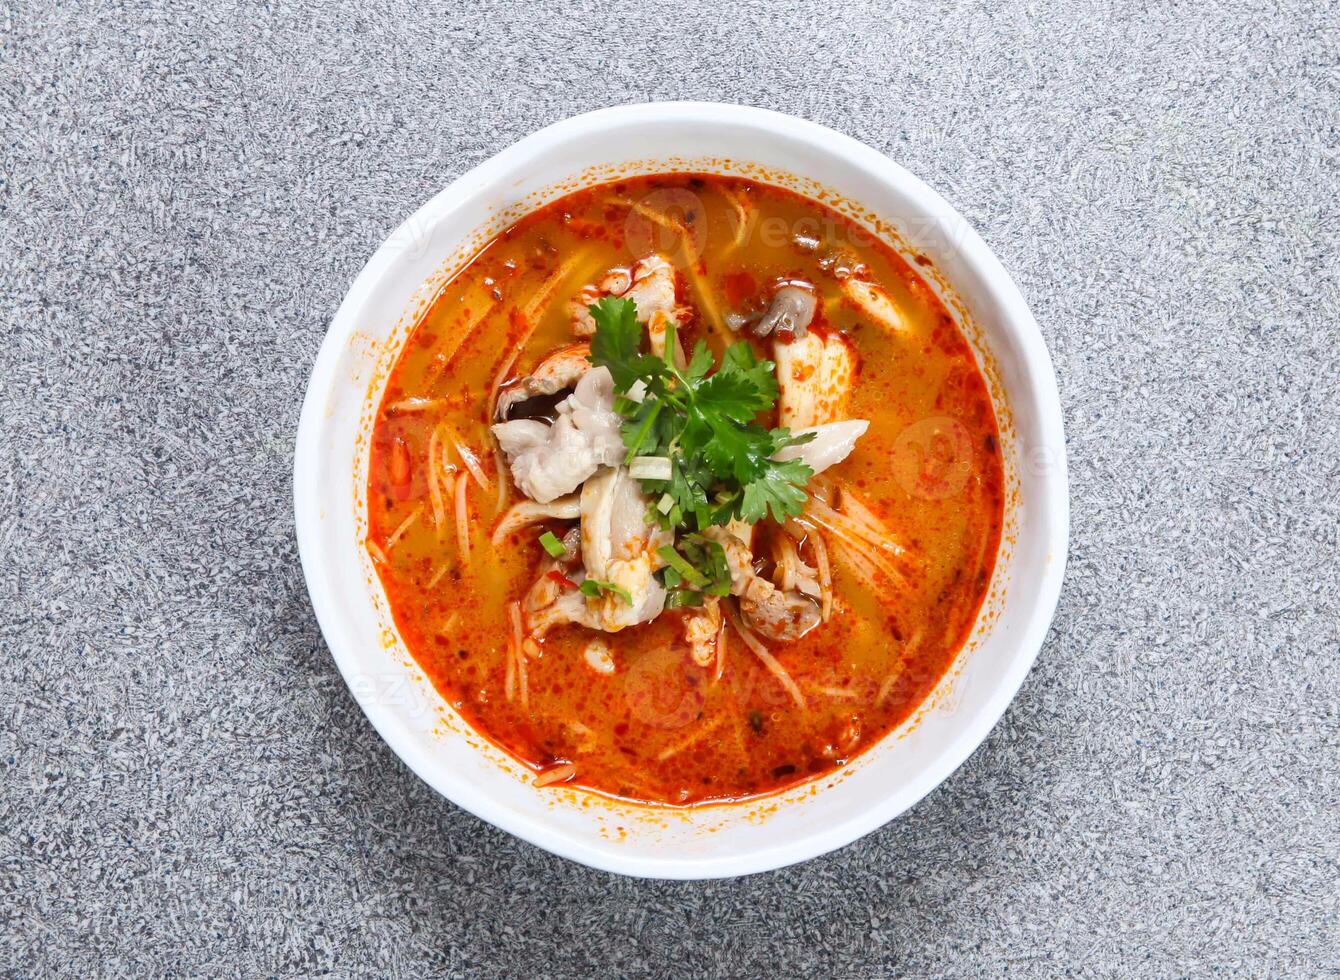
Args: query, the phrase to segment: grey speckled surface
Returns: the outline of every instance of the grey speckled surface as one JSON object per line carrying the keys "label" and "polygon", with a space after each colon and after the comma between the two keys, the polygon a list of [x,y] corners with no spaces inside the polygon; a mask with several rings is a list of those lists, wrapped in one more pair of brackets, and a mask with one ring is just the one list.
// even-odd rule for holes
{"label": "grey speckled surface", "polygon": [[[465,5],[285,3],[246,13],[224,3],[170,11],[114,2],[60,5],[10,0],[1,7],[0,344],[0,967],[24,974],[246,973],[816,975],[1319,975],[1337,968],[1340,435],[1339,15],[1334,4],[915,4],[830,3],[823,17],[781,2],[579,5],[559,15],[516,0]],[[290,469],[299,400],[322,333],[353,276],[392,226],[458,173],[544,123],[607,104],[682,96],[773,106],[833,126],[886,152],[943,191],[983,233],[1029,297],[1056,360],[1067,419],[1074,505],[1072,564],[1054,627],[1037,665],[1002,724],[961,770],[899,822],[840,852],[784,872],[707,885],[626,881],[571,865],[509,838],[438,798],[392,756],[354,706],[323,645],[301,583],[290,511]]]}

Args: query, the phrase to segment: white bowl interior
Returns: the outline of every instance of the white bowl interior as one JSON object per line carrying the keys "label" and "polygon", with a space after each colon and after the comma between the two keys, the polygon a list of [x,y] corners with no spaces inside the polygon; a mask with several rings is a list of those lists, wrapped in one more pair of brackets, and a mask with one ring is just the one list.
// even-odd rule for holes
{"label": "white bowl interior", "polygon": [[[685,879],[740,874],[789,864],[844,844],[903,812],[948,775],[980,743],[1012,698],[1037,653],[1055,606],[1064,563],[1068,522],[1063,438],[1054,375],[1037,327],[1013,284],[978,236],[936,193],[876,152],[821,127],[760,110],[701,104],[666,104],[609,110],[570,120],[531,136],[461,178],[402,225],[373,257],[338,311],[314,369],[301,420],[294,481],[299,542],[310,593],[327,641],[357,700],[386,740],[417,773],[455,803],[540,846],[590,865],[629,874]],[[364,548],[366,467],[373,408],[398,347],[439,284],[492,235],[535,206],[587,183],[661,171],[708,171],[746,175],[824,198],[909,254],[922,253],[934,262],[929,279],[958,317],[992,383],[1007,470],[1007,523],[1002,553],[978,627],[954,667],[912,719],[839,773],[758,802],[685,809],[648,808],[570,789],[534,789],[527,770],[469,728],[435,692],[402,644]]]}

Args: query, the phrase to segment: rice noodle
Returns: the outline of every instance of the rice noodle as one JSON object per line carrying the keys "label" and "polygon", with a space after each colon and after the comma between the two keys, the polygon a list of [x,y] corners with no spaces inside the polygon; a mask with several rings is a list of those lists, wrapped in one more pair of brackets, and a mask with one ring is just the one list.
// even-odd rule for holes
{"label": "rice noodle", "polygon": [[523,631],[520,602],[515,600],[508,608],[511,630],[510,634],[509,651],[516,676],[520,702],[523,708],[528,708],[528,682],[526,658],[522,653]]}
{"label": "rice noodle", "polygon": [[389,564],[386,555],[382,548],[371,538],[367,538],[364,543],[366,548],[376,562],[384,565]]}
{"label": "rice noodle", "polygon": [[839,510],[846,515],[867,528],[874,534],[888,541],[894,541],[887,527],[873,511],[853,492],[844,486],[841,493]]}
{"label": "rice noodle", "polygon": [[482,489],[488,491],[492,489],[492,482],[483,468],[479,460],[464,442],[454,428],[446,424],[446,433],[452,445],[464,466]]}
{"label": "rice noodle", "polygon": [[479,326],[492,312],[499,301],[490,294],[486,302],[481,306],[476,314],[467,321],[463,329],[451,332],[450,336],[455,342],[446,352],[435,355],[428,373],[430,380],[434,380],[446,369],[465,343]]}
{"label": "rice noodle", "polygon": [[446,404],[445,400],[440,398],[427,398],[411,396],[385,406],[385,412],[395,414],[407,414],[439,408]]}
{"label": "rice noodle", "polygon": [[892,673],[882,683],[877,696],[876,701],[876,706],[882,706],[891,692],[894,684],[901,675],[897,673]]}
{"label": "rice noodle", "polygon": [[741,246],[744,242],[749,223],[748,218],[748,209],[734,188],[722,187],[722,194],[735,210],[735,228],[732,241],[729,249],[723,250],[723,254],[727,254]]}
{"label": "rice noodle", "polygon": [[449,569],[448,565],[444,564],[435,572],[425,587],[425,591],[430,591],[438,585]]}
{"label": "rice noodle", "polygon": [[687,737],[672,745],[658,754],[657,761],[663,762],[684,750],[692,746],[716,730],[725,720],[725,715],[718,715],[715,719],[699,727]]}
{"label": "rice noodle", "polygon": [[428,445],[428,486],[434,521],[434,526],[439,540],[441,539],[443,525],[445,518],[445,506],[439,471],[440,459],[440,435],[441,425],[433,428]]}
{"label": "rice noodle", "polygon": [[892,557],[901,557],[906,553],[906,549],[896,542],[880,524],[879,530],[871,528],[847,515],[839,512],[819,498],[811,495],[805,511],[817,521],[821,516],[830,524],[835,525],[849,535],[863,540],[869,545],[888,552]]}
{"label": "rice noodle", "polygon": [[526,335],[519,345],[523,347],[538,323],[537,315],[549,301],[557,289],[572,271],[581,257],[580,255],[574,255],[560,265],[553,275],[537,290],[523,311],[528,327]]}
{"label": "rice noodle", "polygon": [[682,244],[683,261],[682,267],[707,322],[728,344],[734,341],[734,334],[724,325],[710,292],[698,271],[699,256],[692,242],[692,236],[683,224],[637,202],[624,198],[622,202],[635,212],[677,236]]}
{"label": "rice noodle", "polygon": [[859,692],[846,688],[828,685],[809,685],[810,689],[826,696],[837,699],[855,699],[859,697]]}
{"label": "rice noodle", "polygon": [[491,420],[495,417],[500,390],[507,376],[518,357],[524,344],[528,340],[533,328],[528,328],[522,340],[516,344],[493,379],[487,410],[487,419]]}
{"label": "rice noodle", "polygon": [[883,591],[880,585],[877,566],[862,554],[852,551],[846,543],[835,541],[833,545],[834,554],[857,575],[870,592],[877,596],[881,595]]}
{"label": "rice noodle", "polygon": [[891,668],[891,672],[882,683],[876,698],[876,705],[881,706],[885,703],[894,685],[903,673],[902,669],[908,656],[918,648],[924,636],[924,629],[918,628],[904,646],[897,663]]}
{"label": "rice noodle", "polygon": [[715,664],[712,681],[713,686],[720,681],[724,673],[727,650],[727,624],[724,618],[719,628],[716,644],[716,653]]}
{"label": "rice noodle", "polygon": [[495,439],[493,452],[498,485],[498,491],[495,503],[494,517],[501,514],[509,496],[509,486],[510,480],[503,452]]}
{"label": "rice noodle", "polygon": [[521,638],[520,605],[515,601],[508,606],[510,629],[508,635],[504,691],[507,701],[513,701],[515,694],[517,666],[519,661],[519,646]]}
{"label": "rice noodle", "polygon": [[386,540],[385,548],[388,552],[393,549],[395,545],[403,535],[418,518],[424,509],[424,504],[420,501],[410,513]]}
{"label": "rice noodle", "polygon": [[[906,584],[906,578],[903,572],[895,566],[887,553],[880,553],[862,537],[856,535],[848,529],[849,521],[834,522],[814,511],[807,511],[806,515],[809,520],[833,534],[835,548],[840,542],[846,555],[859,555],[867,564],[877,568],[893,581],[900,584]],[[811,505],[815,502],[811,497]]]}
{"label": "rice noodle", "polygon": [[470,559],[470,527],[468,519],[467,492],[469,479],[467,473],[460,473],[457,477],[455,485],[455,517],[458,549],[462,565],[468,564]]}
{"label": "rice noodle", "polygon": [[816,528],[808,538],[808,542],[811,546],[814,554],[821,592],[821,616],[823,621],[827,621],[831,617],[833,602],[832,593],[833,593],[831,569],[826,546]]}
{"label": "rice noodle", "polygon": [[758,638],[742,623],[733,607],[727,607],[726,613],[731,625],[743,641],[777,679],[799,707],[804,711],[807,707],[804,697],[797,684],[781,664]]}
{"label": "rice noodle", "polygon": [[537,775],[532,783],[536,787],[543,787],[570,780],[576,775],[576,766],[572,763],[564,763]]}

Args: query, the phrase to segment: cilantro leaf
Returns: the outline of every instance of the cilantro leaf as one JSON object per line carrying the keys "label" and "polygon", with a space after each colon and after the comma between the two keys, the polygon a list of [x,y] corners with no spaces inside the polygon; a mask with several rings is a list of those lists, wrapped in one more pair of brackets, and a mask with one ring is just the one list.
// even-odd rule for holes
{"label": "cilantro leaf", "polygon": [[664,366],[658,360],[640,352],[644,329],[637,320],[635,302],[626,299],[605,297],[587,307],[596,325],[596,332],[591,341],[590,363],[608,368],[619,392],[626,392],[637,379],[658,377]]}
{"label": "cilantro leaf", "polygon": [[768,459],[761,476],[744,487],[740,510],[740,519],[752,524],[769,514],[774,521],[783,522],[803,511],[807,496],[803,488],[813,471],[809,466],[798,460],[792,460],[781,462]]}
{"label": "cilantro leaf", "polygon": [[[738,519],[751,523],[768,518],[781,522],[801,512],[806,500],[805,485],[814,472],[800,460],[778,461],[774,457],[781,448],[806,442],[814,435],[793,436],[786,428],[768,429],[756,421],[774,407],[779,393],[775,363],[759,356],[747,340],[729,345],[718,365],[706,343],[697,341],[685,366],[678,367],[673,353],[679,345],[677,324],[666,325],[666,350],[661,358],[647,353],[646,329],[637,320],[636,305],[627,299],[603,298],[589,308],[597,329],[591,343],[591,363],[609,368],[616,387],[615,407],[622,418],[621,435],[629,456],[652,455],[671,459],[670,479],[639,481],[657,504],[647,508],[646,520],[675,532],[676,542],[669,550],[677,558],[659,572],[675,604],[697,604],[704,595],[728,595],[730,575],[721,546],[693,532]],[[590,580],[580,588],[587,594],[620,593],[606,583]]]}

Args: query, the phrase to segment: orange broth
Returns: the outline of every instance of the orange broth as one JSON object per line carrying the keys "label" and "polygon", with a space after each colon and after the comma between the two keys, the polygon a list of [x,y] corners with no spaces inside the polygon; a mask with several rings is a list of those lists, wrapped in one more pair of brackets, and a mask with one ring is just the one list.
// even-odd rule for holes
{"label": "orange broth", "polygon": [[[539,772],[572,773],[569,784],[648,803],[681,805],[769,794],[843,766],[910,716],[949,668],[973,627],[995,566],[1003,518],[1003,479],[997,425],[988,390],[971,348],[934,292],[895,251],[831,208],[787,190],[721,176],[678,174],[624,180],[575,192],[530,214],[492,240],[441,289],[412,332],[390,376],[374,427],[369,480],[368,544],[402,639],[442,696],[479,732]],[[800,279],[814,285],[821,301],[812,330],[842,331],[859,356],[848,416],[871,422],[852,455],[815,479],[853,491],[906,549],[904,579],[895,582],[829,543],[835,601],[829,619],[796,641],[767,646],[804,695],[802,709],[754,651],[729,629],[721,673],[696,665],[685,650],[677,611],[611,635],[572,625],[556,628],[517,665],[509,653],[509,604],[525,595],[546,556],[536,540],[546,528],[560,537],[573,522],[552,521],[522,530],[493,548],[501,476],[508,484],[508,503],[521,498],[497,462],[488,423],[495,384],[526,375],[550,350],[573,341],[568,303],[583,286],[655,249],[676,264],[678,300],[697,311],[684,339],[706,339],[719,356],[728,336],[725,314],[764,308],[777,282]],[[843,295],[839,278],[848,274],[878,284],[891,296],[906,327],[887,330]],[[616,661],[613,674],[596,673],[581,654],[593,635],[603,635]],[[456,467],[434,489],[426,462],[431,444]],[[471,476],[456,443],[477,459],[483,481]],[[459,492],[468,518],[462,528],[455,520]],[[754,341],[760,356],[771,357],[768,343]]]}

